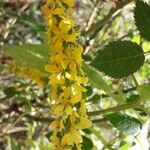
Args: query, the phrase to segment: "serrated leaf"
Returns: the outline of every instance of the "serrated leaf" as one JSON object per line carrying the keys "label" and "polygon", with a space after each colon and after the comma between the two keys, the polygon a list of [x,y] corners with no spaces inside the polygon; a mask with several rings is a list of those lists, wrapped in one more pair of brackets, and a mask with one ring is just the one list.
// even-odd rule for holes
{"label": "serrated leaf", "polygon": [[150,98],[150,84],[148,83],[138,86],[137,91],[138,89],[139,94],[140,94],[142,99],[145,100],[149,100]]}
{"label": "serrated leaf", "polygon": [[142,124],[140,121],[135,118],[125,114],[119,113],[114,113],[106,115],[106,119],[109,120],[112,125],[122,132],[129,134],[133,134],[137,133],[141,130]]}
{"label": "serrated leaf", "polygon": [[143,65],[145,57],[142,49],[139,45],[130,41],[114,41],[107,45],[104,49],[99,51],[96,57],[92,63],[90,64],[94,67],[99,71],[101,71],[105,73],[107,75],[113,78],[121,78],[126,77],[134,73],[135,72]]}
{"label": "serrated leaf", "polygon": [[11,57],[13,58],[13,60],[14,64],[18,67],[22,67],[35,69],[41,71],[42,73],[46,73],[45,69],[44,68],[45,66],[48,62],[49,58],[48,53],[49,55],[49,51],[47,46],[42,44],[40,45],[26,44],[22,44],[24,45],[17,46],[13,46],[5,50],[5,53]]}
{"label": "serrated leaf", "polygon": [[141,36],[147,40],[150,41],[150,5],[149,5],[146,3],[140,0],[136,2],[136,6],[134,12],[135,23],[137,27],[137,28],[139,31]]}

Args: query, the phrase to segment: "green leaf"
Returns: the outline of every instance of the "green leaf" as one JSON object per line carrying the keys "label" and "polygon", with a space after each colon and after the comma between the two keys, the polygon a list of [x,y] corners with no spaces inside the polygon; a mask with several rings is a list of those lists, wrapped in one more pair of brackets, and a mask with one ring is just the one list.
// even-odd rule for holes
{"label": "green leaf", "polygon": [[17,94],[19,94],[14,87],[9,87],[3,90],[4,94],[8,97],[12,97],[16,95]]}
{"label": "green leaf", "polygon": [[44,33],[45,32],[45,28],[44,24],[42,24],[38,22],[35,21],[35,20],[27,18],[20,17],[18,20],[19,23],[25,25],[25,26],[29,26],[32,32],[36,34],[42,33],[43,32]]}
{"label": "green leaf", "polygon": [[112,125],[122,132],[129,134],[131,134],[138,133],[140,130],[142,126],[142,123],[138,120],[135,118],[125,114],[119,113],[114,113],[106,115],[106,119],[109,120]]}
{"label": "green leaf", "polygon": [[83,140],[81,148],[83,150],[90,150],[94,147],[93,143],[90,139],[85,136],[83,136]]}
{"label": "green leaf", "polygon": [[101,97],[97,94],[95,95],[91,98],[93,101],[93,103],[96,103],[100,101]]}
{"label": "green leaf", "polygon": [[141,36],[147,40],[150,41],[150,5],[149,5],[146,3],[140,0],[136,2],[136,6],[134,12],[135,23],[137,27],[137,28],[139,31]]}
{"label": "green leaf", "polygon": [[82,131],[86,133],[87,134],[91,134],[91,130],[89,129],[83,129]]}
{"label": "green leaf", "polygon": [[136,101],[140,99],[140,95],[138,95],[132,94],[128,96],[126,100],[126,102],[132,102]]}
{"label": "green leaf", "polygon": [[140,94],[142,99],[145,100],[149,100],[150,98],[150,84],[148,83],[144,84],[143,84],[139,86],[138,87],[137,89],[139,93]]}
{"label": "green leaf", "polygon": [[143,64],[145,59],[143,51],[141,47],[135,43],[134,43],[130,41],[116,41],[112,42],[108,45],[102,50],[98,51],[98,53],[96,57],[92,63],[90,64],[94,67],[99,71],[101,71],[105,73],[107,75],[113,78],[121,78],[126,77],[132,74],[138,70]]}
{"label": "green leaf", "polygon": [[87,93],[85,93],[87,97],[91,96],[93,94],[93,90],[91,86],[87,86],[85,87],[87,91],[85,92]]}
{"label": "green leaf", "polygon": [[130,142],[128,142],[126,143],[117,150],[129,150],[130,147],[131,149],[132,143]]}
{"label": "green leaf", "polygon": [[99,72],[89,65],[85,64],[84,64],[83,68],[86,73],[87,77],[88,77],[91,84],[98,89],[103,90],[111,97],[118,102],[119,102],[119,103],[124,101],[124,97],[120,96],[121,95],[116,95],[112,93],[112,89],[113,89],[111,85],[107,84],[107,83],[103,78]]}
{"label": "green leaf", "polygon": [[46,73],[46,72],[44,68],[45,66],[48,62],[49,58],[48,54],[49,54],[48,46],[42,44],[40,45],[24,44],[23,45],[17,46],[13,46],[5,50],[5,53],[11,57],[13,58],[14,64],[18,67],[24,67],[29,68],[36,69],[42,72],[42,73]]}
{"label": "green leaf", "polygon": [[20,150],[20,147],[15,139],[11,137],[9,137],[7,138],[8,148],[10,150]]}

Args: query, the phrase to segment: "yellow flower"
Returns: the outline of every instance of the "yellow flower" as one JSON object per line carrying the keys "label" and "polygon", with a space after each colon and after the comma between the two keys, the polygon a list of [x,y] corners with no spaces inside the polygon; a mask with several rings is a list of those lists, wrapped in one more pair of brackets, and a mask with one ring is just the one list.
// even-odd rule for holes
{"label": "yellow flower", "polygon": [[68,18],[64,18],[64,19],[60,21],[59,26],[59,27],[61,30],[61,32],[66,33],[68,33],[69,30],[75,26],[75,22]]}
{"label": "yellow flower", "polygon": [[54,130],[60,126],[60,121],[59,120],[55,120],[50,124],[52,125],[50,125],[53,130]]}
{"label": "yellow flower", "polygon": [[[79,35],[78,31],[75,28],[76,24],[72,18],[73,12],[72,8],[74,5],[74,0],[47,0],[47,3],[43,6],[42,11],[44,12],[47,25],[47,33],[48,41],[50,45],[50,64],[45,66],[45,70],[50,73],[49,81],[50,87],[50,95],[51,103],[50,101],[52,111],[56,118],[51,124],[51,129],[53,129],[53,134],[50,138],[56,150],[71,150],[74,146],[78,149],[80,149],[80,143],[82,142],[81,129],[87,128],[91,126],[91,122],[88,118],[86,111],[85,102],[82,96],[85,91],[84,84],[86,84],[88,80],[84,75],[82,68],[82,54],[83,50],[82,46],[78,43],[77,38]],[[75,105],[78,103],[80,105]]]}
{"label": "yellow flower", "polygon": [[63,28],[59,28],[55,26],[53,26],[52,30],[54,35],[53,42],[54,44],[55,42],[55,49],[57,50],[58,48],[58,50],[63,48],[63,43],[64,41],[69,42],[70,42],[74,43],[76,40],[76,35],[77,37],[76,33],[72,33],[70,34],[66,33],[66,29],[65,31],[66,28],[61,26],[59,26]]}
{"label": "yellow flower", "polygon": [[79,123],[75,125],[75,128],[80,129],[84,129],[88,128],[92,126],[92,123],[88,118],[82,117],[81,116],[80,121]]}
{"label": "yellow flower", "polygon": [[54,133],[51,137],[50,139],[53,143],[55,145],[55,149],[58,150],[64,150],[62,146],[61,145],[60,139],[57,137],[55,131]]}
{"label": "yellow flower", "polygon": [[75,130],[77,129],[71,128],[69,132],[70,133],[65,134],[62,139],[61,143],[63,146],[67,144],[68,145],[73,145],[74,143],[78,145],[79,144],[82,142],[82,138],[80,133],[78,132],[80,131]]}
{"label": "yellow flower", "polygon": [[55,21],[54,20],[54,16],[52,15],[60,15],[64,13],[64,10],[61,8],[55,8],[50,10],[47,5],[45,5],[41,8],[43,13],[46,14],[45,19],[47,20],[47,24],[50,29],[53,27]]}

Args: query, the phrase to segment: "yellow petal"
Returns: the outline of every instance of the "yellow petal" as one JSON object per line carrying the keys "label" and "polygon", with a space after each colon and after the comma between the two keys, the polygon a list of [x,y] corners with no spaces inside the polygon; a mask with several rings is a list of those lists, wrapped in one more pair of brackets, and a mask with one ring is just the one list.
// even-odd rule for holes
{"label": "yellow petal", "polygon": [[67,144],[68,145],[73,145],[74,140],[71,134],[65,134],[62,139],[61,142],[61,143],[63,146]]}
{"label": "yellow petal", "polygon": [[80,77],[77,77],[79,84],[84,84],[88,82],[88,78],[79,76]]}
{"label": "yellow petal", "polygon": [[74,5],[74,4],[73,0],[63,0],[64,3],[70,7],[73,7]]}
{"label": "yellow petal", "polygon": [[70,34],[65,34],[64,36],[63,34],[63,39],[68,42],[75,42],[76,38],[76,36],[77,35],[73,34],[68,35]]}
{"label": "yellow petal", "polygon": [[82,138],[81,133],[77,130],[73,130],[71,133],[74,138],[74,143],[79,144],[82,142]]}
{"label": "yellow petal", "polygon": [[50,79],[49,84],[54,85],[58,84],[59,80],[58,82],[57,75],[56,74],[52,74],[50,77]]}
{"label": "yellow petal", "polygon": [[60,105],[54,107],[54,114],[57,115],[61,115],[64,109],[64,104],[60,104]]}
{"label": "yellow petal", "polygon": [[63,48],[63,42],[61,38],[60,38],[56,40],[55,45],[55,50],[57,51],[61,51]]}
{"label": "yellow petal", "polygon": [[53,20],[54,19],[50,18],[48,20],[48,27],[51,28],[52,28],[53,24]]}
{"label": "yellow petal", "polygon": [[79,117],[78,113],[75,111],[74,110],[70,116],[71,125],[72,124],[76,123],[75,122]]}
{"label": "yellow petal", "polygon": [[45,69],[47,72],[54,73],[55,71],[54,72],[55,66],[49,64],[45,66]]}
{"label": "yellow petal", "polygon": [[50,126],[54,131],[58,126],[59,128],[60,122],[58,120],[56,120],[52,122]]}
{"label": "yellow petal", "polygon": [[52,11],[53,14],[56,14],[60,15],[64,13],[64,10],[61,8],[57,8]]}
{"label": "yellow petal", "polygon": [[76,128],[81,129],[83,129],[88,128],[92,126],[92,122],[87,118],[82,117],[80,120],[82,121],[80,122],[76,125]]}
{"label": "yellow petal", "polygon": [[67,72],[66,71],[65,76],[66,78],[70,80],[71,78],[71,74]]}
{"label": "yellow petal", "polygon": [[71,25],[69,24],[67,24],[63,21],[65,20],[61,20],[59,24],[59,28],[61,29],[61,32],[66,33],[71,29]]}
{"label": "yellow petal", "polygon": [[46,15],[49,14],[51,14],[51,10],[45,5],[41,7],[41,11]]}
{"label": "yellow petal", "polygon": [[69,95],[70,97],[71,91],[70,87],[69,87],[65,88],[65,89],[63,93],[63,95],[64,99],[68,99]]}
{"label": "yellow petal", "polygon": [[63,136],[61,143],[63,145],[67,145],[65,144],[69,145],[73,145],[73,143],[80,144],[82,141],[82,137],[80,133],[80,132],[75,129],[71,129],[71,131]]}
{"label": "yellow petal", "polygon": [[60,143],[60,141],[58,137],[54,134],[50,137],[50,139],[52,142],[52,143],[58,147],[59,147]]}
{"label": "yellow petal", "polygon": [[59,64],[60,63],[61,63],[63,59],[63,55],[61,54],[57,54],[56,56],[55,54],[54,61]]}
{"label": "yellow petal", "polygon": [[48,5],[54,1],[55,0],[47,0],[47,3]]}
{"label": "yellow petal", "polygon": [[67,105],[65,109],[65,111],[67,115],[71,115],[73,111],[71,106],[69,105]]}
{"label": "yellow petal", "polygon": [[74,78],[76,76],[77,72],[77,68],[75,67],[77,67],[76,63],[72,62],[71,62],[69,66],[69,67],[71,71],[71,76]]}
{"label": "yellow petal", "polygon": [[66,116],[62,118],[60,122],[60,130],[65,129],[65,125],[64,125],[66,122],[68,116]]}

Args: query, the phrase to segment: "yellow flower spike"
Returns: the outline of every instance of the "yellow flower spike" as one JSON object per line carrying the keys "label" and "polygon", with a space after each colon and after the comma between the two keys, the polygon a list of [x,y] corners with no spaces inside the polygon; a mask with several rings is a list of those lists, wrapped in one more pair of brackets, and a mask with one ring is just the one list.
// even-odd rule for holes
{"label": "yellow flower spike", "polygon": [[[87,128],[91,126],[91,122],[88,118],[86,113],[85,100],[82,99],[83,92],[87,92],[83,84],[87,84],[87,79],[84,75],[82,68],[82,54],[83,50],[82,46],[78,43],[77,38],[79,35],[78,31],[75,28],[76,24],[73,19],[73,12],[74,0],[47,0],[45,5],[43,6],[42,10],[45,15],[45,19],[47,24],[47,34],[48,42],[50,45],[50,63],[45,66],[45,70],[50,74],[49,80],[50,88],[50,96],[51,102],[50,100],[51,108],[53,115],[57,118],[51,124],[51,129],[53,129],[53,134],[50,139],[54,146],[54,150],[70,150],[75,147],[77,150],[81,149],[80,144],[82,142],[81,129]],[[77,106],[76,104],[80,104]]]}

